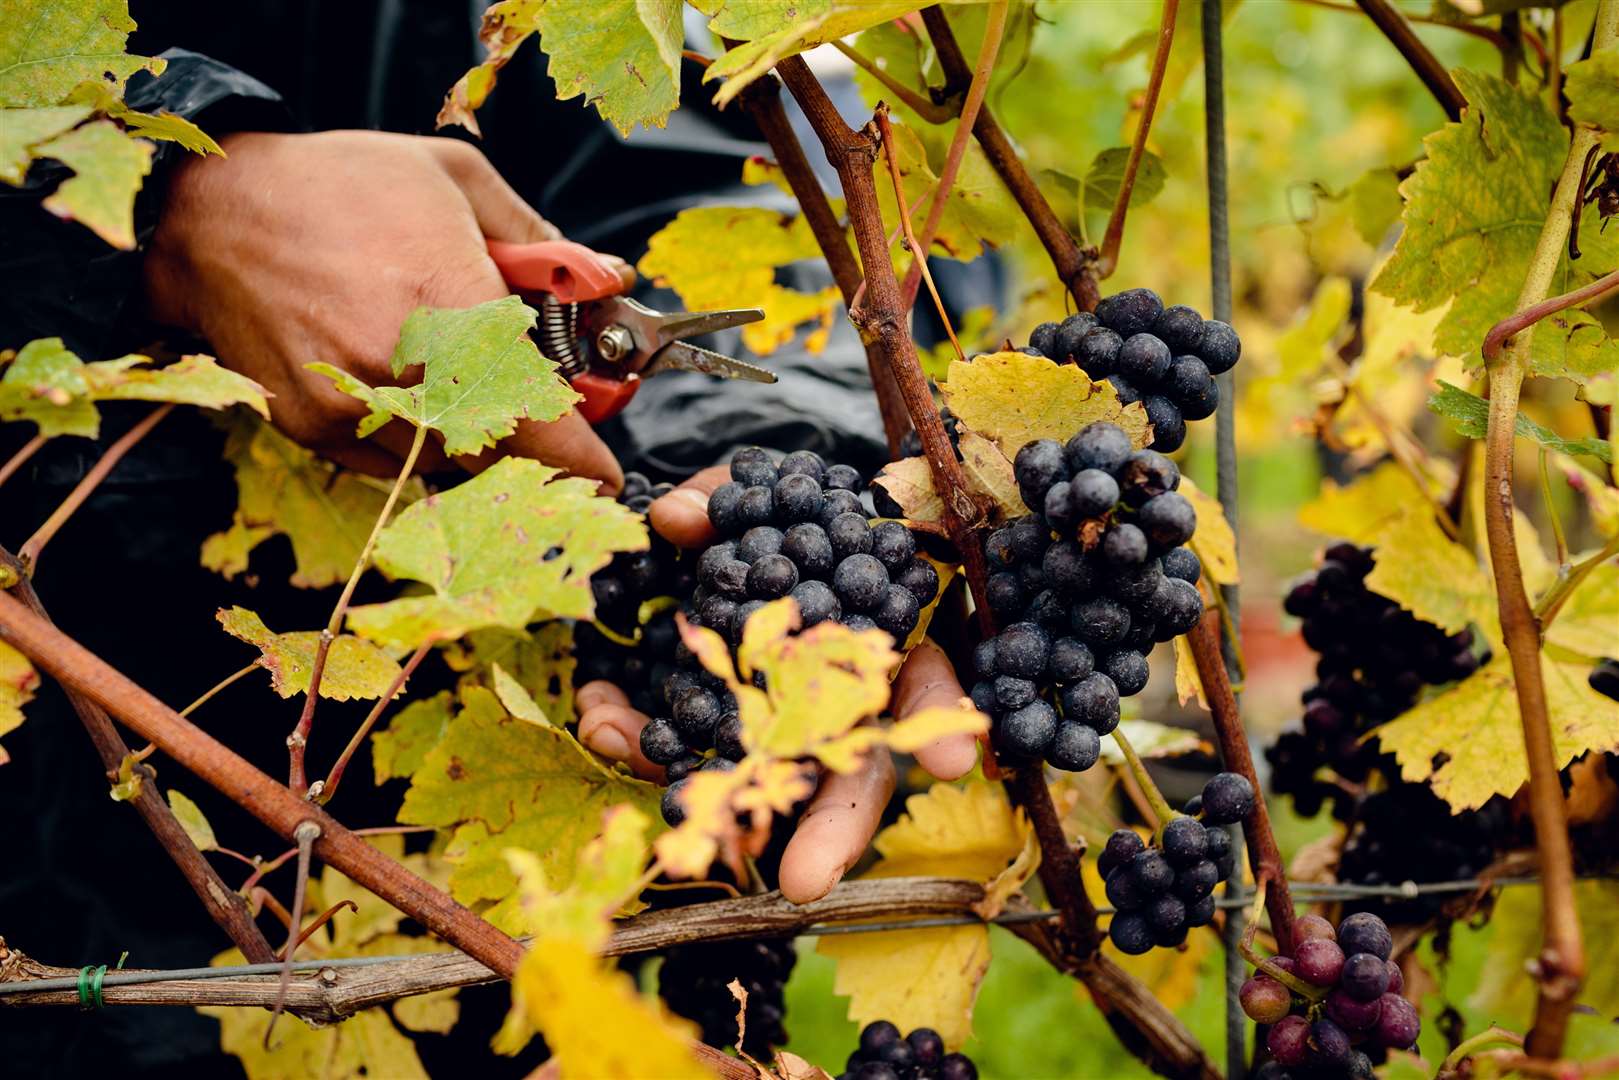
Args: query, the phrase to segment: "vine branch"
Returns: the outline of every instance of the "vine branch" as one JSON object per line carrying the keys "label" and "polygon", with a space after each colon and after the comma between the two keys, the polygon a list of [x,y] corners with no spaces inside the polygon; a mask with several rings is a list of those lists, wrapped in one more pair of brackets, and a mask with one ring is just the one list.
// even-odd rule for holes
{"label": "vine branch", "polygon": [[[1489,406],[1485,443],[1485,524],[1503,638],[1511,661],[1529,771],[1529,798],[1543,880],[1544,945],[1538,963],[1538,997],[1535,1018],[1524,1049],[1531,1057],[1558,1058],[1576,996],[1585,974],[1585,955],[1574,894],[1573,860],[1540,659],[1541,627],[1528,599],[1514,531],[1514,462],[1515,432],[1521,387],[1529,366],[1534,320],[1528,319],[1519,333],[1492,328],[1490,335],[1510,344],[1487,363]],[[1597,144],[1598,132],[1581,126],[1576,128],[1516,306],[1521,318],[1544,301],[1562,258],[1564,242],[1577,226],[1582,205],[1579,178],[1588,151]],[[1601,0],[1593,29],[1593,54],[1611,48],[1619,36],[1619,0]]]}
{"label": "vine branch", "polygon": [[1452,122],[1458,120],[1467,103],[1444,66],[1415,33],[1400,13],[1386,0],[1356,0],[1357,4],[1396,48],[1436,99]]}
{"label": "vine branch", "polygon": [[1149,82],[1144,96],[1141,115],[1135,131],[1125,169],[1106,228],[1096,271],[1101,278],[1109,277],[1115,270],[1129,204],[1164,80],[1174,36],[1179,0],[1164,0],[1156,47],[1149,73]]}
{"label": "vine branch", "polygon": [[1187,634],[1198,675],[1208,700],[1224,767],[1245,776],[1256,793],[1254,810],[1242,823],[1249,863],[1256,881],[1269,882],[1265,903],[1279,952],[1290,957],[1294,948],[1293,905],[1280,854],[1246,736],[1221,653],[1217,618],[1211,611]]}

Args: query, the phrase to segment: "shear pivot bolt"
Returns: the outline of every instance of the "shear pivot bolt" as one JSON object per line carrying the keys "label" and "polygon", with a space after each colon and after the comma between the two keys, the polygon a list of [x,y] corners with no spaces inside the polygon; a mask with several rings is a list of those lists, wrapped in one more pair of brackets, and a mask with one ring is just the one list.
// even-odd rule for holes
{"label": "shear pivot bolt", "polygon": [[617,362],[630,355],[634,348],[633,337],[628,329],[620,325],[612,325],[599,332],[596,343],[598,351],[605,361]]}

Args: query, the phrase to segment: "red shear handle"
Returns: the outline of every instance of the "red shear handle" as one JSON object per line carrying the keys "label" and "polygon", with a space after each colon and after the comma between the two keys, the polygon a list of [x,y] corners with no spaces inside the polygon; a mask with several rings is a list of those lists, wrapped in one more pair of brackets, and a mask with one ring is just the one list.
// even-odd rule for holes
{"label": "red shear handle", "polygon": [[624,282],[617,268],[594,250],[572,241],[560,240],[522,244],[488,240],[487,247],[504,280],[518,290],[551,292],[559,301],[573,303],[616,295],[624,291]]}
{"label": "red shear handle", "polygon": [[621,379],[587,371],[573,377],[570,381],[573,388],[584,397],[577,407],[579,414],[594,426],[622,411],[637,392],[642,380],[633,373]]}

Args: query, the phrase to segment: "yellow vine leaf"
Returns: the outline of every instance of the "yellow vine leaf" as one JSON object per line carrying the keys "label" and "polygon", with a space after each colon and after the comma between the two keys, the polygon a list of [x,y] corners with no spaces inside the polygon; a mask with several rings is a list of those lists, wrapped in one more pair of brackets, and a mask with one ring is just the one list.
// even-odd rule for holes
{"label": "yellow vine leaf", "polygon": [[943,391],[946,404],[966,427],[993,440],[1010,460],[1025,443],[1047,437],[1064,443],[1090,422],[1107,421],[1123,427],[1137,448],[1150,443],[1150,426],[1140,403],[1121,406],[1114,388],[1106,382],[1094,383],[1077,365],[1058,365],[1044,358],[1013,351],[992,353],[969,362],[953,361]]}
{"label": "yellow vine leaf", "polygon": [[[948,1046],[958,1046],[970,1037],[973,1002],[990,958],[988,930],[982,924],[956,927],[871,933],[822,938],[816,949],[837,962],[835,992],[850,997],[849,1017],[862,1025],[877,1019],[889,1019],[904,1030],[926,1025],[939,1031]],[[997,906],[1020,888],[1038,866],[1038,846],[1028,821],[1010,805],[1001,786],[977,780],[965,785],[938,784],[906,801],[906,814],[875,837],[874,846],[882,858],[865,876],[871,878],[941,875],[984,881]]]}
{"label": "yellow vine leaf", "polygon": [[[317,631],[273,633],[253,611],[237,606],[217,611],[216,616],[226,633],[259,648],[261,655],[257,663],[269,671],[273,690],[284,699],[307,692],[321,632]],[[319,694],[332,700],[375,699],[386,693],[401,670],[397,662],[374,644],[347,634],[339,634],[330,645]]]}
{"label": "yellow vine leaf", "polygon": [[1235,536],[1218,499],[1202,490],[1184,475],[1177,491],[1191,502],[1196,512],[1196,531],[1190,544],[1202,565],[1203,577],[1223,586],[1240,583]]}
{"label": "yellow vine leaf", "polygon": [[177,821],[196,847],[201,851],[215,850],[218,846],[215,832],[206,817],[196,803],[178,790],[171,789],[166,792],[166,798]]}
{"label": "yellow vine leaf", "polygon": [[617,552],[644,549],[648,541],[643,519],[609,497],[598,495],[595,481],[561,477],[560,471],[529,459],[508,457],[456,487],[415,503],[383,528],[375,548],[375,564],[388,575],[427,583],[433,592],[349,609],[349,626],[359,634],[387,646],[410,648],[428,640],[446,640],[489,626],[520,630],[538,618],[587,618],[594,612],[589,577]]}
{"label": "yellow vine leaf", "polygon": [[[1506,889],[1499,894],[1489,920],[1489,957],[1478,982],[1466,1003],[1479,1014],[1527,1019],[1533,1015],[1535,983],[1522,974],[1539,956],[1543,947],[1544,924],[1541,912],[1542,897],[1539,889]],[[1587,948],[1587,977],[1578,995],[1582,1005],[1608,1021],[1619,1015],[1619,883],[1611,880],[1583,880],[1574,882],[1574,897]]]}
{"label": "yellow vine leaf", "polygon": [[901,506],[906,524],[918,530],[944,535],[944,504],[934,486],[930,465],[925,457],[910,457],[886,464],[873,482],[882,488]]}
{"label": "yellow vine leaf", "polygon": [[502,0],[485,10],[479,36],[489,53],[485,61],[464,74],[450,90],[437,118],[437,125],[460,124],[479,135],[475,113],[495,86],[497,74],[531,35],[539,34],[559,101],[581,96],[625,136],[638,124],[661,127],[678,104],[680,54],[683,39],[680,0],[638,0],[634,3],[601,3],[597,0]]}
{"label": "yellow vine leaf", "polygon": [[1413,504],[1375,538],[1374,567],[1365,580],[1369,589],[1394,600],[1419,618],[1454,633],[1476,623],[1491,641],[1501,640],[1492,578],[1472,552],[1451,540],[1443,533],[1426,503]]}
{"label": "yellow vine leaf", "polygon": [[[516,880],[504,855],[509,848],[535,852],[554,888],[569,887],[579,854],[596,836],[605,810],[626,803],[653,814],[660,796],[659,788],[607,768],[563,728],[532,725],[509,715],[491,690],[471,685],[462,689],[462,707],[445,726],[439,743],[422,756],[398,814],[399,822],[454,830],[445,854],[453,868],[449,882],[452,894],[463,903],[497,902],[484,916],[506,929],[517,925]],[[423,726],[431,725],[433,713],[424,714]]]}
{"label": "yellow vine leaf", "polygon": [[1619,651],[1619,563],[1610,561],[1596,567],[1569,597],[1546,632],[1546,642],[1591,660],[1612,656]]}
{"label": "yellow vine leaf", "polygon": [[1352,366],[1347,386],[1335,379],[1328,381],[1334,395],[1329,435],[1347,449],[1370,453],[1383,451],[1385,444],[1382,434],[1367,412],[1365,402],[1372,402],[1382,416],[1398,428],[1408,428],[1422,416],[1429,391],[1429,376],[1434,366],[1431,344],[1436,326],[1445,313],[1445,307],[1423,313],[1397,305],[1388,297],[1376,292],[1365,294],[1362,323],[1366,341],[1362,353]]}
{"label": "yellow vine leaf", "polygon": [[1031,513],[1020,495],[1011,461],[996,444],[975,431],[965,430],[960,432],[959,445],[964,471],[974,494],[989,506],[989,525],[999,525]]}
{"label": "yellow vine leaf", "polygon": [[[1207,695],[1197,671],[1189,642],[1185,635],[1175,637],[1172,644],[1175,667],[1175,692],[1179,703],[1184,706],[1194,698],[1205,711],[1209,710]],[[1112,744],[1104,741],[1103,750],[1105,754]]]}
{"label": "yellow vine leaf", "polygon": [[125,0],[9,0],[4,22],[0,24],[0,105],[8,107],[47,106],[59,104],[76,86],[87,80],[103,81],[120,91],[128,77],[143,68],[157,75],[165,69],[165,60],[126,54],[127,34],[136,28]]}
{"label": "yellow vine leaf", "polygon": [[443,738],[453,717],[452,696],[448,690],[430,697],[412,702],[393,716],[385,729],[374,732],[371,738],[371,752],[376,783],[380,784],[390,779],[409,777],[420,768],[427,755]]}
{"label": "yellow vine leaf", "polygon": [[[399,1029],[445,1031],[459,1016],[454,989],[435,993],[409,1004],[404,1001],[364,1010],[343,1023],[316,1028],[282,1018],[268,1050],[264,1039],[271,1018],[268,1011],[230,1007],[199,1007],[198,1012],[219,1021],[222,1049],[238,1058],[249,1080],[376,1080],[428,1080],[412,1041]],[[355,911],[341,911],[300,947],[300,958],[376,956],[446,952],[449,947],[432,938],[405,935],[398,931],[405,917],[386,902],[329,867],[318,877],[310,877],[305,917],[345,900],[353,902]],[[401,836],[371,837],[374,846],[418,875],[438,884],[443,880],[442,863],[427,855],[405,855]],[[244,962],[238,949],[214,956],[213,966],[234,966]]]}
{"label": "yellow vine leaf", "polygon": [[1394,462],[1388,460],[1344,486],[1329,480],[1323,480],[1321,494],[1298,511],[1300,525],[1324,536],[1362,543],[1372,542],[1387,527],[1407,512],[1407,508],[1427,502],[1425,496],[1412,479]]}
{"label": "yellow vine leaf", "polygon": [[[313,589],[345,581],[356,560],[386,500],[388,485],[335,466],[288,439],[269,424],[240,409],[226,418],[225,458],[234,468],[239,501],[230,527],[203,542],[201,561],[205,567],[231,579],[247,569],[252,550],[272,536],[284,535],[290,543],[295,563],[291,584]],[[406,506],[426,494],[420,478],[411,478],[400,499]]]}
{"label": "yellow vine leaf", "polygon": [[33,158],[37,156],[35,148],[88,118],[93,110],[85,105],[54,105],[34,108],[7,108],[0,112],[0,181],[15,186],[21,185]]}
{"label": "yellow vine leaf", "polygon": [[441,654],[450,668],[462,674],[461,683],[494,687],[494,669],[497,664],[531,697],[545,716],[566,723],[574,714],[573,680],[575,667],[572,628],[562,621],[549,621],[518,632],[499,628],[476,631],[445,647]]}
{"label": "yellow vine leaf", "polygon": [[742,343],[755,354],[767,355],[791,341],[799,326],[812,322],[816,327],[805,342],[810,352],[817,353],[824,347],[827,334],[842,306],[841,294],[835,286],[807,293],[776,283],[776,269],[801,260],[821,257],[807,219],[760,207],[707,206],[685,209],[651,238],[637,268],[659,285],[674,289],[689,310],[758,307],[765,312],[764,320],[742,326]]}
{"label": "yellow vine leaf", "polygon": [[131,109],[105,81],[94,80],[81,83],[65,100],[64,104],[87,106],[117,121],[130,135],[164,141],[173,141],[196,153],[226,156],[218,143],[190,121],[171,112],[147,113]]}
{"label": "yellow vine leaf", "polygon": [[[1425,782],[1456,811],[1480,807],[1493,795],[1512,796],[1529,778],[1510,658],[1502,653],[1469,678],[1418,705],[1374,732],[1383,750],[1396,755],[1405,781]],[[1541,660],[1556,764],[1559,768],[1586,751],[1606,752],[1619,748],[1619,704],[1591,689],[1586,681],[1588,662],[1565,662],[1543,654]]]}
{"label": "yellow vine leaf", "polygon": [[511,715],[526,722],[543,726],[550,726],[551,722],[524,686],[502,668],[498,662],[492,665],[491,672],[494,691],[501,703]]}
{"label": "yellow vine leaf", "polygon": [[55,216],[85,225],[111,246],[124,250],[133,250],[136,243],[134,227],[134,200],[151,168],[152,146],[145,141],[129,138],[110,120],[97,120],[61,135],[37,147],[38,155],[58,160],[75,172],[42,203]]}
{"label": "yellow vine leaf", "polygon": [[[24,718],[22,707],[31,701],[40,684],[40,677],[26,657],[4,641],[0,641],[0,737],[20,727]],[[4,747],[0,745],[0,766],[11,760]]]}

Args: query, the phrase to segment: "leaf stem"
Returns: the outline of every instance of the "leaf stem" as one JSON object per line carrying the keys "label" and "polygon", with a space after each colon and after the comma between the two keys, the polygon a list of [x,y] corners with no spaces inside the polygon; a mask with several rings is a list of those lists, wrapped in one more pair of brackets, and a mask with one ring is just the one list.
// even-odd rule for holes
{"label": "leaf stem", "polygon": [[1164,80],[1173,41],[1179,0],[1164,0],[1155,53],[1153,57],[1140,117],[1133,138],[1123,177],[1106,227],[1096,272],[1100,278],[1108,278],[1116,268],[1128,207]]}
{"label": "leaf stem", "polygon": [[1537,602],[1534,609],[1534,615],[1542,635],[1554,620],[1569,597],[1592,571],[1604,562],[1619,554],[1619,534],[1615,534],[1596,553],[1567,568],[1560,567],[1558,579]]}
{"label": "leaf stem", "polygon": [[[1544,944],[1538,963],[1539,1001],[1525,1050],[1533,1057],[1555,1058],[1560,1056],[1572,1007],[1586,970],[1582,933],[1574,897],[1573,860],[1540,659],[1541,629],[1527,597],[1515,536],[1513,484],[1514,439],[1521,386],[1529,365],[1533,332],[1497,334],[1499,323],[1489,336],[1507,343],[1504,351],[1487,363],[1490,401],[1485,442],[1485,520],[1502,632],[1511,663],[1529,770],[1529,800],[1542,872]],[[1586,153],[1599,139],[1594,129],[1576,128],[1516,305],[1521,315],[1532,311],[1546,296],[1562,258],[1564,244],[1582,209],[1578,179]],[[1611,48],[1619,34],[1619,0],[1600,0],[1593,30],[1593,54]]]}
{"label": "leaf stem", "polygon": [[1619,268],[1578,289],[1534,303],[1495,324],[1486,335],[1483,346],[1483,354],[1487,363],[1498,360],[1504,347],[1512,337],[1558,311],[1595,301],[1619,289]]}
{"label": "leaf stem", "polygon": [[1460,1042],[1445,1058],[1436,1072],[1436,1080],[1444,1080],[1457,1075],[1463,1062],[1486,1047],[1504,1045],[1522,1048],[1524,1039],[1521,1035],[1498,1026],[1493,1026]]}
{"label": "leaf stem", "polygon": [[226,677],[209,689],[179,712],[180,717],[188,716],[195,710],[228,687],[261,667],[260,661],[255,661]]}
{"label": "leaf stem", "polygon": [[313,662],[306,698],[298,723],[287,739],[289,754],[289,785],[296,794],[304,795],[308,789],[305,767],[305,754],[329,651],[341,629],[345,615],[359,580],[368,565],[377,541],[413,471],[426,440],[427,427],[416,427],[415,435],[400,471],[366,540],[325,628],[321,632]]}
{"label": "leaf stem", "polygon": [[1569,553],[1561,518],[1553,497],[1548,464],[1549,452],[1544,445],[1538,447],[1538,466],[1541,497],[1553,534],[1559,578],[1565,578],[1570,568]]}
{"label": "leaf stem", "polygon": [[22,445],[0,468],[0,486],[8,480],[33,456],[45,445],[48,440],[43,434],[38,434]]}
{"label": "leaf stem", "polygon": [[1112,738],[1125,758],[1128,769],[1145,796],[1157,820],[1155,835],[1161,834],[1163,827],[1177,816],[1152,779],[1139,755],[1120,726],[1113,730]]}
{"label": "leaf stem", "polygon": [[946,103],[935,102],[902,83],[882,68],[876,62],[842,40],[834,40],[830,43],[838,51],[868,73],[905,105],[931,124],[943,124],[960,114],[959,110]]}
{"label": "leaf stem", "polygon": [[[958,175],[972,131],[983,105],[1002,41],[1009,5],[1008,0],[996,0],[989,7],[980,52],[961,109],[961,114],[936,185],[919,246],[912,237],[913,262],[901,287],[902,301],[908,310],[914,304],[919,277],[927,275],[926,257],[937,235]],[[890,165],[895,174],[897,204],[903,206],[903,196],[899,187],[897,167],[890,152]],[[943,319],[944,310],[930,276],[927,282]],[[961,350],[951,330],[950,335],[959,357]],[[949,322],[945,317],[945,326],[949,331]],[[885,130],[885,146],[888,140]]]}
{"label": "leaf stem", "polygon": [[432,648],[434,641],[430,640],[420,645],[401,668],[398,674],[358,728],[324,780],[310,787],[309,796],[324,804],[329,803],[334,796],[349,761],[375,725],[386,707],[401,691],[416,668]]}
{"label": "leaf stem", "polygon": [[17,558],[31,576],[34,571],[42,549],[56,533],[82,505],[125,455],[149,433],[174,407],[173,403],[164,403],[153,410],[112,443],[61,503],[18,551]]}

